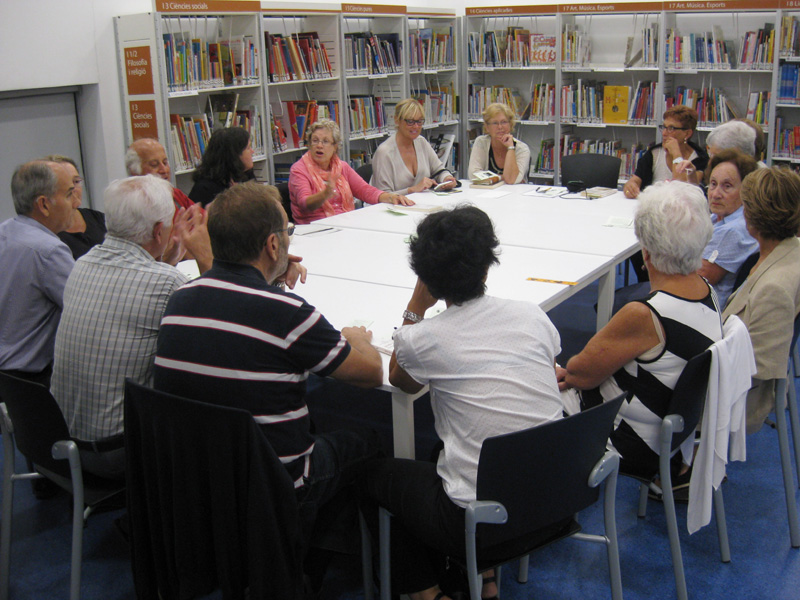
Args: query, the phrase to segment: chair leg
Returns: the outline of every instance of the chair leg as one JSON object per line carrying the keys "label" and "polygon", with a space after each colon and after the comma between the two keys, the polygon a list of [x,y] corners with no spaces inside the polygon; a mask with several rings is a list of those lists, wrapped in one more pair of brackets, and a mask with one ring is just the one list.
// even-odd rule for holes
{"label": "chair leg", "polygon": [[798,521],[797,505],[795,500],[793,474],[792,472],[786,420],[786,380],[782,379],[777,382],[776,397],[776,425],[778,432],[781,467],[782,471],[790,533],[790,540],[792,548],[800,548],[800,525]]}
{"label": "chair leg", "polygon": [[528,579],[529,563],[530,555],[526,555],[519,559],[519,567],[518,572],[517,581],[522,584],[527,583]]}
{"label": "chair leg", "polygon": [[622,600],[623,598],[619,552],[616,524],[615,511],[615,505],[617,478],[617,473],[615,470],[605,482],[604,497],[604,526],[605,536],[607,540],[607,552],[612,593],[612,600]]}
{"label": "chair leg", "polygon": [[640,482],[640,493],[638,511],[637,516],[640,518],[645,518],[648,500],[649,485]]}
{"label": "chair leg", "polygon": [[789,411],[793,445],[794,445],[795,465],[798,481],[798,485],[800,485],[800,417],[798,416],[797,397],[796,391],[795,378],[797,371],[794,365],[794,360],[790,360],[789,365],[787,379],[787,403]]}
{"label": "chair leg", "polygon": [[721,488],[717,488],[713,493],[714,508],[720,548],[721,562],[728,563],[731,559],[724,505],[723,497]]}
{"label": "chair leg", "polygon": [[[675,580],[678,600],[688,600],[688,596],[678,530],[672,486],[670,466],[669,450],[667,446],[660,451],[659,462],[659,473],[661,481],[662,497],[664,507]],[[667,419],[665,418],[662,428],[662,445],[665,439],[672,439],[672,427],[667,426]],[[680,427],[679,432],[682,427],[682,421]]]}
{"label": "chair leg", "polygon": [[390,524],[391,515],[388,511],[381,507],[378,514],[379,522],[379,558],[380,562],[379,566],[380,580],[380,600],[391,600],[391,587]]}
{"label": "chair leg", "polygon": [[359,513],[359,521],[361,536],[362,560],[362,575],[364,590],[364,596],[365,600],[373,600],[374,594],[372,576],[372,566],[373,562],[372,549],[372,544],[366,522],[360,510]]}
{"label": "chair leg", "polygon": [[14,483],[12,479],[14,472],[15,448],[10,434],[5,430],[3,437],[4,452],[3,489],[2,524],[0,528],[0,600],[9,600],[11,530],[13,507]]}

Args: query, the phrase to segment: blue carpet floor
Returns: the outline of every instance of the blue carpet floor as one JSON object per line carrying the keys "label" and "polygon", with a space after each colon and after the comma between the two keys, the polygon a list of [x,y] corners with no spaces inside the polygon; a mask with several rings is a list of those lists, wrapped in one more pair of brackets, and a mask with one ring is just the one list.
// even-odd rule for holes
{"label": "blue carpet floor", "polygon": [[[800,550],[790,548],[775,430],[766,427],[748,438],[748,462],[731,464],[728,471],[729,481],[723,486],[732,557],[731,564],[720,563],[715,523],[690,536],[686,532],[685,507],[677,507],[689,596],[694,599],[757,599],[784,600],[800,598]],[[11,598],[29,600],[68,598],[71,501],[64,493],[45,501],[36,501],[27,482],[16,484],[11,572]],[[624,594],[628,600],[674,598],[674,583],[662,505],[651,502],[646,520],[636,518],[638,487],[634,481],[622,478],[618,487],[617,514]],[[532,556],[527,584],[516,583],[516,564],[504,568],[501,595],[505,600],[542,599],[610,598],[605,552],[601,546],[566,539]],[[123,511],[115,511],[92,516],[84,535],[82,599],[91,600],[125,600],[134,598],[128,547],[112,523]],[[387,437],[390,425],[388,397],[375,393],[353,396],[334,386],[316,384],[312,393],[311,408],[322,428],[336,428],[347,414],[378,423]],[[595,327],[591,288],[550,314],[561,332],[565,358],[579,350]],[[362,597],[358,557],[341,557],[332,565],[323,590],[323,600],[354,600]],[[431,426],[429,406],[422,400],[416,408],[419,430],[417,450],[420,457],[428,455],[435,441]],[[598,505],[579,516],[585,532],[599,531],[603,517]]]}

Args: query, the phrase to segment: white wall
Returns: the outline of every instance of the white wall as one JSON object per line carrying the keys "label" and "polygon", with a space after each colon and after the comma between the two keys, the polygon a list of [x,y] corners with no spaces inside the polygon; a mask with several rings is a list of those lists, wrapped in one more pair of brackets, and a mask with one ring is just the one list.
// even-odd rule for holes
{"label": "white wall", "polygon": [[[77,102],[87,181],[94,198],[94,206],[102,209],[102,191],[111,180],[125,176],[123,157],[125,144],[124,139],[119,76],[112,18],[118,15],[142,13],[152,10],[152,0],[0,0],[0,54],[3,58],[3,67],[0,71],[0,91],[37,89],[76,85],[83,86]],[[417,0],[408,6],[453,7],[453,0]],[[463,15],[467,1],[455,0],[457,14]],[[376,4],[395,4],[390,0],[368,0]],[[0,182],[0,190],[7,186],[8,182]],[[478,1],[468,5],[490,4]]]}

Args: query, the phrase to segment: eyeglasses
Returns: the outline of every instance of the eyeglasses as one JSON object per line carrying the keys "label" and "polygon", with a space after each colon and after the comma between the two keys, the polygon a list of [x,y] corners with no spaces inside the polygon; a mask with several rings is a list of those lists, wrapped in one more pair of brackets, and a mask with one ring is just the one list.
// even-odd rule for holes
{"label": "eyeglasses", "polygon": [[320,146],[327,147],[332,145],[336,142],[326,139],[318,139],[312,138],[310,141],[310,145],[315,146],[319,145]]}
{"label": "eyeglasses", "polygon": [[510,123],[507,119],[502,121],[491,121],[487,123],[488,125],[493,127],[506,126],[510,125]]}
{"label": "eyeglasses", "polygon": [[669,133],[673,133],[676,131],[685,131],[691,129],[686,127],[681,127],[667,126],[662,124],[658,126],[659,131],[663,132],[664,131],[668,132]]}
{"label": "eyeglasses", "polygon": [[421,119],[403,119],[405,123],[409,126],[413,126],[417,125],[421,126],[425,124],[425,119],[423,118]]}
{"label": "eyeglasses", "polygon": [[285,231],[286,231],[288,236],[291,237],[293,236],[295,229],[295,224],[290,222],[286,228],[281,229],[272,231],[271,233],[279,233]]}

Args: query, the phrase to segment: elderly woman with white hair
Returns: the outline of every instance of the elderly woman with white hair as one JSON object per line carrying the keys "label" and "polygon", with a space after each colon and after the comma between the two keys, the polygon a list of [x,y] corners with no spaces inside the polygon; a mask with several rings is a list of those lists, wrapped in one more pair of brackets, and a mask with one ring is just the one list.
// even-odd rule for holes
{"label": "elderly woman with white hair", "polygon": [[745,123],[740,121],[729,121],[714,128],[708,135],[706,139],[706,148],[710,158],[722,151],[728,149],[736,149],[750,157],[754,157],[755,153],[756,132]]}
{"label": "elderly woman with white hair", "polygon": [[590,407],[626,391],[630,401],[623,403],[609,441],[621,455],[622,468],[627,472],[649,477],[658,472],[658,444],[660,423],[670,400],[672,391],[687,361],[722,338],[720,311],[710,285],[697,273],[703,250],[711,238],[712,230],[706,199],[698,187],[685,183],[673,181],[654,184],[639,194],[639,205],[635,219],[635,233],[641,244],[645,263],[650,274],[651,292],[646,298],[628,303],[591,339],[580,353],[570,359],[565,368],[556,368],[561,391],[573,388],[580,390],[581,409]]}

